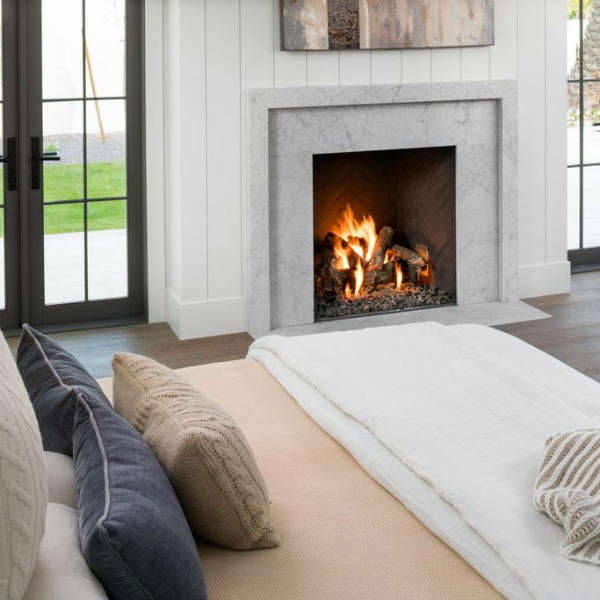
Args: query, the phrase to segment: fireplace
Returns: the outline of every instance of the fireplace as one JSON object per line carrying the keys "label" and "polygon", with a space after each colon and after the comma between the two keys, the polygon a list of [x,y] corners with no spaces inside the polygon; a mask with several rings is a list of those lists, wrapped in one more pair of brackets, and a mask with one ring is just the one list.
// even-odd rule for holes
{"label": "fireplace", "polygon": [[[417,214],[402,217],[398,208],[389,219],[380,217],[376,205],[369,208],[379,232],[386,224],[394,230],[393,244],[418,252],[417,243],[428,248],[427,262],[435,272],[435,286],[456,299],[456,306],[445,305],[437,310],[455,315],[469,313],[469,306],[517,301],[518,254],[517,165],[517,116],[516,83],[505,81],[487,81],[391,86],[319,87],[250,90],[246,91],[245,166],[244,174],[247,203],[247,260],[248,330],[255,336],[279,329],[287,331],[307,326],[316,331],[426,319],[435,311],[405,311],[366,316],[365,320],[337,319],[315,323],[315,238],[322,240],[330,225],[324,225],[316,235],[315,226],[314,163],[319,157],[355,153],[401,153],[394,156],[413,156],[410,171],[417,170],[416,164],[428,165],[427,153],[446,153],[445,162],[454,164],[454,181],[444,187],[455,190],[453,236],[446,245],[430,235],[425,221]],[[403,199],[414,202],[422,194],[418,183],[409,183]],[[361,220],[364,208],[354,205],[354,214]],[[344,210],[348,198],[340,200],[340,211]]]}
{"label": "fireplace", "polygon": [[320,154],[313,156],[313,205],[315,276],[315,321],[360,316],[377,313],[418,309],[456,303],[456,147],[437,147],[400,150]]}

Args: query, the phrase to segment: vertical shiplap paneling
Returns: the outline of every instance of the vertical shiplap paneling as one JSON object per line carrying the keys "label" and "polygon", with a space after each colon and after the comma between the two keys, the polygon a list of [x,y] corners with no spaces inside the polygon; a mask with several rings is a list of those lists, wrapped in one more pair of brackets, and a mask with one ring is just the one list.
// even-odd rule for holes
{"label": "vertical shiplap paneling", "polygon": [[[174,159],[178,164],[172,176],[177,177],[178,190],[175,202],[180,208],[180,237],[174,239],[182,282],[174,289],[182,302],[207,300],[207,279],[208,263],[206,247],[206,233],[208,228],[207,209],[207,158],[209,151],[206,145],[206,111],[205,94],[206,90],[205,49],[206,3],[202,0],[196,3],[177,1],[178,30],[174,33],[177,37],[172,41],[177,50],[177,64],[172,67],[177,70],[176,80],[171,88],[172,100],[177,103],[171,109],[177,122],[173,144],[176,148]],[[196,266],[188,260],[189,255],[197,256]]]}
{"label": "vertical shiplap paneling", "polygon": [[552,263],[566,260],[567,234],[567,133],[565,119],[567,100],[567,86],[566,82],[567,64],[565,49],[567,45],[564,5],[554,0],[546,0],[546,126],[546,248],[546,262]]}
{"label": "vertical shiplap paneling", "polygon": [[272,0],[240,0],[240,32],[241,84],[242,90],[246,89],[274,87],[274,57],[273,53],[274,41],[274,31],[273,26],[274,18]]}
{"label": "vertical shiplap paneling", "polygon": [[207,1],[206,27],[207,135],[208,161],[207,184],[208,208],[208,288],[209,300],[240,297],[242,293],[242,265],[241,184],[241,121],[240,56],[240,0],[229,0],[225,2]]}
{"label": "vertical shiplap paneling", "polygon": [[[144,60],[145,86],[154,92],[146,95],[144,116],[146,164],[146,222],[147,242],[146,246],[148,271],[147,279],[148,317],[149,322],[160,322],[166,319],[165,291],[166,285],[166,251],[165,228],[166,208],[164,200],[165,186],[165,151],[166,145],[165,128],[160,125],[166,108],[165,99],[166,82],[165,73],[164,48],[162,42],[146,46]],[[144,35],[146,39],[161,40],[165,29],[165,14],[162,2],[149,0],[144,4]]]}
{"label": "vertical shiplap paneling", "polygon": [[367,85],[371,83],[371,51],[365,50],[345,50],[340,52],[340,85]]}
{"label": "vertical shiplap paneling", "polygon": [[[495,3],[494,7],[495,17],[495,43],[490,48],[490,79],[516,79],[518,75],[518,0],[503,0]],[[560,10],[565,14],[564,6],[559,2],[553,2],[560,6]]]}
{"label": "vertical shiplap paneling", "polygon": [[402,52],[399,50],[381,50],[377,51],[371,51],[371,80],[372,84],[398,84],[402,82]]}
{"label": "vertical shiplap paneling", "polygon": [[436,82],[461,81],[461,55],[460,48],[444,48],[442,49],[436,49],[432,50],[432,81]]}
{"label": "vertical shiplap paneling", "polygon": [[[297,51],[281,51],[281,31],[280,0],[272,0],[273,8],[273,20],[272,25],[274,33],[273,39],[274,69],[274,79],[275,87],[299,87],[307,85],[307,52]],[[240,0],[243,2],[247,0]]]}
{"label": "vertical shiplap paneling", "polygon": [[546,87],[545,83],[546,61],[545,0],[519,0],[518,15],[518,45],[519,49],[518,68],[519,96],[518,100],[519,120],[519,211],[520,232],[519,240],[521,265],[541,264],[545,262],[546,247],[545,243],[546,229],[546,116]]}
{"label": "vertical shiplap paneling", "polygon": [[424,83],[431,82],[432,52],[430,49],[415,49],[411,50],[406,50],[402,51],[402,83]]}
{"label": "vertical shiplap paneling", "polygon": [[[165,46],[164,61],[166,89],[165,96],[165,140],[168,150],[165,154],[165,227],[167,250],[166,258],[167,270],[167,287],[179,295],[182,287],[182,241],[182,215],[180,183],[180,156],[181,152],[179,137],[179,106],[180,50],[178,41],[180,37],[179,26],[179,3],[171,2],[163,6]],[[205,163],[206,157],[205,148],[199,147],[200,162]],[[205,114],[198,114],[198,122],[205,124]],[[206,269],[197,277],[206,282]],[[201,31],[203,39],[204,28]]]}
{"label": "vertical shiplap paneling", "polygon": [[[246,123],[244,90],[258,88],[268,88],[274,86],[274,60],[273,49],[274,45],[273,12],[273,4],[271,0],[242,0],[240,4],[240,61],[241,69],[240,80],[242,93],[241,102],[241,128],[240,132],[241,180],[242,189],[241,204],[241,215],[242,237],[240,244],[242,257],[246,257],[247,241],[247,204],[246,199],[247,181],[246,130]],[[245,296],[246,283],[245,261],[242,261],[242,291]]]}
{"label": "vertical shiplap paneling", "polygon": [[313,51],[308,53],[307,58],[307,84],[310,86],[334,86],[339,85],[340,79],[340,62],[339,51]]}
{"label": "vertical shiplap paneling", "polygon": [[471,47],[467,48],[461,48],[461,77],[462,81],[487,80],[490,78],[490,52],[489,47]]}

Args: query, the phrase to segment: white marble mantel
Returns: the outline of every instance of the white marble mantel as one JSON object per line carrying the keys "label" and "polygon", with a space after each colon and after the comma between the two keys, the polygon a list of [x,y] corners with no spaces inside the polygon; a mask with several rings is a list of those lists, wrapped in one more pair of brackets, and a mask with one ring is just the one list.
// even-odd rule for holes
{"label": "white marble mantel", "polygon": [[248,234],[247,294],[248,298],[248,329],[254,336],[277,328],[313,324],[314,279],[313,264],[312,154],[450,146],[456,146],[457,172],[457,305],[466,305],[487,302],[511,302],[517,299],[518,248],[517,133],[517,84],[513,81],[413,84],[394,86],[319,87],[248,90],[246,94],[246,182]]}

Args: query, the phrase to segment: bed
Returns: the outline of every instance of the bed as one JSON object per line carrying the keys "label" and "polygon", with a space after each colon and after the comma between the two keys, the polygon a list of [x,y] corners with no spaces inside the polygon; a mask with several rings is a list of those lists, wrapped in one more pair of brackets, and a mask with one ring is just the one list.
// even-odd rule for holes
{"label": "bed", "polygon": [[[486,327],[466,325],[448,327],[423,324],[289,339],[272,336],[256,341],[245,360],[180,369],[179,373],[233,415],[248,438],[270,491],[272,521],[282,535],[280,547],[244,553],[199,543],[209,595],[214,600],[247,599],[318,600],[473,598],[592,598],[600,583],[600,567],[567,560],[558,551],[563,529],[532,507],[533,484],[548,434],[580,427],[595,427],[600,420],[599,384],[517,339]],[[496,505],[492,528],[476,520],[460,487],[447,485],[465,474],[431,480],[439,463],[446,468],[449,458],[442,453],[424,470],[419,450],[429,445],[427,436],[458,428],[467,441],[471,419],[479,414],[480,405],[492,407],[491,423],[483,423],[483,442],[477,448],[465,444],[464,455],[472,457],[478,493],[485,502],[497,496],[507,503],[505,514]],[[386,458],[395,441],[385,440],[379,449],[369,437],[377,429],[376,414],[363,413],[364,406],[392,396],[402,401],[408,424],[402,431],[402,417],[395,424],[413,446],[403,459],[414,471],[410,480]],[[501,449],[507,447],[498,463],[503,478],[517,480],[516,488],[504,490],[494,473],[493,449]],[[348,365],[356,341],[360,342],[359,361]],[[387,393],[392,385],[401,385],[400,392]],[[340,351],[331,359],[330,344]],[[350,396],[346,405],[335,396]],[[429,424],[417,433],[419,422]],[[484,460],[490,460],[489,478]],[[364,421],[362,430],[354,421]]]}
{"label": "bed", "polygon": [[247,552],[234,551],[207,544],[199,544],[209,596],[213,600],[301,600],[313,599],[326,600],[457,599],[474,598],[490,600],[503,597],[459,556],[432,533],[387,491],[372,479],[340,445],[315,424],[272,376],[263,365],[252,359],[182,369],[178,372],[233,414],[248,439],[270,490],[272,519],[281,534],[281,545],[273,549]]}

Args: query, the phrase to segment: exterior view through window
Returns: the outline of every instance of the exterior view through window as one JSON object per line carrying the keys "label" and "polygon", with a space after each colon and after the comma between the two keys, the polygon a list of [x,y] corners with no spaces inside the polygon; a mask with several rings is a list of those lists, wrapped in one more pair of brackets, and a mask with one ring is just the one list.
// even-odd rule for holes
{"label": "exterior view through window", "polygon": [[567,134],[568,138],[568,239],[569,257],[573,263],[600,262],[600,0],[569,0],[567,14],[568,46],[567,50],[568,84]]}
{"label": "exterior view through window", "polygon": [[[16,327],[26,321],[38,326],[129,317],[144,319],[144,270],[142,201],[142,4],[137,0],[27,0],[2,0],[1,47],[3,55],[0,91],[3,184],[0,195],[0,327]],[[25,32],[18,41],[16,31]]]}

